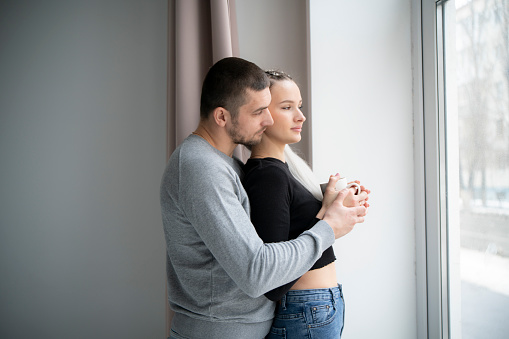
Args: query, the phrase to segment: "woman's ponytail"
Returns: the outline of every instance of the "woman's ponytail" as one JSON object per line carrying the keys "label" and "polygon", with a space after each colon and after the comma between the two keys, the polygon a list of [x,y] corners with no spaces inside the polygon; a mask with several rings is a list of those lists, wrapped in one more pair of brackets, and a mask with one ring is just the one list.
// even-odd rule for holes
{"label": "woman's ponytail", "polygon": [[318,200],[321,201],[323,200],[323,195],[321,191],[320,186],[311,169],[307,163],[298,155],[291,149],[289,145],[286,145],[284,152],[285,159],[289,166],[290,171],[295,178]]}

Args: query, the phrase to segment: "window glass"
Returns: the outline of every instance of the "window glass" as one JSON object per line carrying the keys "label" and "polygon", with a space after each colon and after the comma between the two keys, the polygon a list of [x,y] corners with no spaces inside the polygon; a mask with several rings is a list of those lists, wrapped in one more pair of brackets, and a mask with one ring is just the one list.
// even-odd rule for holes
{"label": "window glass", "polygon": [[457,0],[444,3],[439,15],[443,15],[443,48],[446,122],[448,206],[449,305],[451,338],[473,339],[478,338],[509,338],[509,0]]}

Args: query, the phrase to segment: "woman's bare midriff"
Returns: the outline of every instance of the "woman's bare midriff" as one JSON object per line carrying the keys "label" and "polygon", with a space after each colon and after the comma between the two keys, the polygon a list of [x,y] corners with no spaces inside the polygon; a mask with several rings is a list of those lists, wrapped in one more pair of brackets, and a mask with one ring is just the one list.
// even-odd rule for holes
{"label": "woman's bare midriff", "polygon": [[292,286],[291,290],[317,289],[326,288],[330,288],[337,287],[338,283],[337,282],[336,271],[334,261],[332,263],[324,267],[319,269],[311,270],[306,273]]}

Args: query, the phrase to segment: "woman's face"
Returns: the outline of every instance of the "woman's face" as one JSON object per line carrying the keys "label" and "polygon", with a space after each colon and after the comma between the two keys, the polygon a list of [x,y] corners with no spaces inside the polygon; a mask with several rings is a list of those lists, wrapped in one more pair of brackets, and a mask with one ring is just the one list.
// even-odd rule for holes
{"label": "woman's face", "polygon": [[301,133],[303,124],[306,119],[301,110],[302,104],[302,100],[299,88],[293,81],[290,80],[276,81],[272,86],[270,90],[272,98],[269,106],[269,110],[274,121],[274,125],[267,127],[263,137],[269,138],[273,143],[280,144],[290,144],[295,143],[301,140]]}

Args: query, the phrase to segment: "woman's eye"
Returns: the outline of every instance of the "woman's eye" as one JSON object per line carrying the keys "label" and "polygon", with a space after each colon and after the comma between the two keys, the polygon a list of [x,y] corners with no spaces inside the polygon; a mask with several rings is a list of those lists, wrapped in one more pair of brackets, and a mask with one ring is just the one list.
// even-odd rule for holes
{"label": "woman's eye", "polygon": [[281,108],[285,110],[289,110],[292,108],[290,106],[286,106],[286,107]]}

